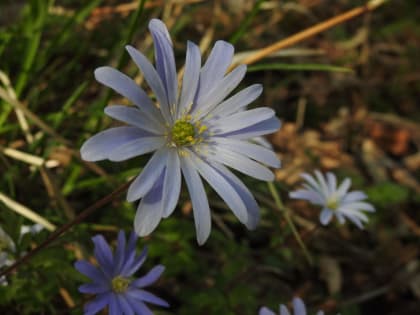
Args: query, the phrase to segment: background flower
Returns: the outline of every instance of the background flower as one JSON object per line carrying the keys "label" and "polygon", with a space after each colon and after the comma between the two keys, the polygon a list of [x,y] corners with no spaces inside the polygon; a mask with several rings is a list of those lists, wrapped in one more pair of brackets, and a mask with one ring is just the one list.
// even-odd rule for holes
{"label": "background flower", "polygon": [[368,197],[361,191],[356,191],[348,192],[351,185],[351,181],[348,177],[337,187],[337,177],[332,173],[328,172],[325,177],[320,171],[315,171],[315,177],[305,173],[300,176],[307,182],[303,185],[305,189],[300,189],[289,193],[291,198],[306,200],[314,204],[322,207],[320,217],[320,221],[323,225],[327,225],[335,214],[340,223],[344,223],[346,218],[352,222],[358,227],[362,229],[364,223],[368,222],[368,218],[363,211],[370,212],[376,211],[372,205],[364,201]]}
{"label": "background flower", "polygon": [[[301,298],[295,297],[293,300],[293,305],[294,315],[307,315],[306,308],[304,303]],[[276,313],[275,313],[266,307],[262,307],[259,312],[259,315],[276,315]],[[282,315],[290,315],[289,311],[285,305],[281,304],[279,310],[279,314]],[[318,311],[317,315],[324,315],[324,311]]]}
{"label": "background flower", "polygon": [[91,283],[86,284],[79,286],[79,291],[83,293],[96,294],[96,297],[90,302],[85,305],[84,309],[85,315],[91,315],[95,314],[108,305],[110,314],[126,314],[149,315],[152,313],[145,303],[149,303],[165,307],[170,306],[167,302],[144,290],[143,288],[155,282],[160,276],[164,270],[163,265],[157,265],[143,277],[136,278],[132,275],[141,267],[145,260],[147,255],[146,247],[140,255],[136,256],[136,236],[132,232],[127,243],[123,230],[118,233],[118,242],[114,254],[102,235],[98,235],[92,238],[94,245],[94,255],[99,265],[96,267],[89,262],[84,260],[79,261],[75,263],[75,268],[80,272],[91,279]]}
{"label": "background flower", "polygon": [[115,105],[105,108],[106,115],[129,124],[127,126],[112,128],[97,134],[85,142],[81,148],[82,158],[89,161],[103,160],[120,161],[151,152],[155,152],[142,172],[129,187],[127,201],[134,201],[141,198],[135,218],[135,231],[142,236],[147,235],[154,230],[162,218],[168,217],[176,207],[179,198],[182,173],[189,191],[193,207],[198,243],[203,244],[209,236],[211,228],[211,219],[208,201],[201,178],[205,179],[228,205],[241,222],[251,229],[255,228],[259,219],[259,208],[251,193],[240,180],[226,166],[261,180],[270,181],[274,179],[274,175],[266,166],[279,167],[280,163],[273,151],[255,142],[254,137],[261,144],[261,136],[275,131],[281,126],[273,110],[267,107],[246,110],[246,106],[257,98],[262,93],[262,85],[255,84],[227,98],[245,76],[246,66],[242,64],[226,75],[235,51],[232,45],[223,41],[216,42],[205,64],[201,68],[201,56],[198,46],[191,42],[187,44],[186,62],[182,85],[178,96],[178,84],[172,43],[167,29],[160,20],[154,19],[148,24],[155,44],[156,70],[144,55],[129,45],[127,50],[156,96],[157,104],[152,101],[141,88],[125,75],[109,67],[102,67],[95,71],[96,79],[131,100],[137,107]]}

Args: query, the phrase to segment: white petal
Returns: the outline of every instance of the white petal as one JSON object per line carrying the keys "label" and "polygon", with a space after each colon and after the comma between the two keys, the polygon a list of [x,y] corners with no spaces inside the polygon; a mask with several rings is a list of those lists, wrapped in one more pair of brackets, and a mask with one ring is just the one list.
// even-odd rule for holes
{"label": "white petal", "polygon": [[161,122],[154,120],[152,120],[137,109],[129,106],[113,105],[114,106],[109,106],[104,109],[105,113],[109,116],[113,118],[126,123],[137,127],[144,130],[148,131],[157,135],[161,135],[165,133],[165,129]]}
{"label": "white petal", "polygon": [[295,297],[293,300],[293,304],[294,314],[297,315],[306,315],[306,308],[302,300],[302,299]]}
{"label": "white petal", "polygon": [[341,184],[338,188],[337,190],[337,194],[338,198],[342,199],[347,193],[347,192],[351,185],[351,181],[350,178],[346,178]]}
{"label": "white petal", "polygon": [[192,203],[197,236],[197,240],[200,245],[204,244],[208,238],[210,234],[211,228],[211,221],[210,210],[207,197],[204,188],[203,184],[197,172],[194,168],[188,156],[186,156],[181,158],[181,167],[187,187],[189,191]]}
{"label": "white petal", "polygon": [[286,306],[284,305],[280,305],[280,315],[290,315],[290,314]]}
{"label": "white petal", "polygon": [[321,213],[320,216],[320,221],[323,225],[327,225],[331,220],[334,212],[327,208],[324,208]]}
{"label": "white petal", "polygon": [[270,310],[266,307],[262,307],[259,311],[259,314],[257,315],[277,315],[274,312]]}
{"label": "white petal", "polygon": [[164,197],[163,206],[164,210],[163,215],[164,218],[168,217],[172,213],[176,206],[179,198],[181,186],[181,175],[180,160],[176,149],[170,149],[167,157],[166,172],[163,190],[163,199]]}
{"label": "white petal", "polygon": [[144,131],[136,127],[126,126],[122,127],[110,128],[95,135],[86,141],[82,146],[80,150],[82,159],[86,161],[92,161],[92,162],[101,160],[108,159],[110,154],[120,146],[131,142],[137,139],[141,139],[145,137],[150,136],[150,133]]}
{"label": "white petal", "polygon": [[330,196],[329,193],[328,185],[327,184],[324,176],[320,171],[316,170],[315,171],[315,175],[319,184],[318,188],[319,187],[320,187],[322,191],[325,196]]}
{"label": "white petal", "polygon": [[306,200],[314,204],[319,205],[324,205],[325,201],[322,196],[318,192],[313,190],[308,190],[300,189],[289,193],[290,198]]}
{"label": "white petal", "polygon": [[336,192],[337,188],[337,179],[335,175],[336,174],[330,173],[332,172],[327,172],[326,176],[327,180],[327,183],[329,194],[332,195]]}
{"label": "white petal", "polygon": [[364,192],[360,191],[353,191],[346,194],[341,201],[344,203],[356,202],[361,201],[367,198],[367,196]]}
{"label": "white petal", "polygon": [[133,157],[145,154],[156,150],[164,146],[166,142],[166,139],[162,137],[145,137],[143,138],[137,139],[121,145],[110,153],[108,158],[112,161],[121,161],[129,159]]}
{"label": "white petal", "polygon": [[247,139],[256,137],[273,133],[279,129],[281,125],[280,120],[276,117],[272,117],[268,119],[242,129],[231,132],[223,135],[224,137],[228,137],[238,139]]}
{"label": "white petal", "polygon": [[127,201],[132,202],[141,198],[147,193],[151,190],[154,184],[157,180],[165,166],[165,161],[166,163],[168,153],[166,148],[157,151],[148,162],[142,171],[133,182],[130,186],[127,193]]}
{"label": "white petal", "polygon": [[357,210],[362,210],[370,212],[374,212],[375,210],[375,209],[370,203],[364,202],[350,202],[348,203],[343,203],[341,206],[344,208],[349,208]]}

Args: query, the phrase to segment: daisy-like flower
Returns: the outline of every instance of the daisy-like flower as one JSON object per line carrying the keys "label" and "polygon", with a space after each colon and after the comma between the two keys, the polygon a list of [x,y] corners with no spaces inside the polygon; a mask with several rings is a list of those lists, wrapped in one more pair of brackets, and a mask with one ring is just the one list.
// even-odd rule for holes
{"label": "daisy-like flower", "polygon": [[145,261],[147,254],[146,247],[139,256],[136,256],[136,243],[137,239],[134,233],[131,234],[127,243],[123,230],[118,233],[118,241],[114,254],[102,235],[98,235],[92,238],[94,245],[94,255],[99,265],[96,267],[89,262],[83,260],[75,262],[75,267],[78,271],[91,279],[91,283],[81,285],[78,290],[83,293],[96,294],[95,298],[84,306],[84,311],[85,315],[94,315],[107,306],[110,314],[122,314],[151,315],[152,313],[145,303],[145,302],[165,307],[170,306],[167,302],[144,290],[143,288],[155,282],[160,276],[164,270],[163,265],[157,265],[143,277],[137,278],[133,276]]}
{"label": "daisy-like flower", "polygon": [[155,152],[150,160],[128,189],[127,200],[131,202],[140,199],[134,223],[136,233],[142,236],[150,234],[162,219],[168,217],[176,207],[179,198],[182,173],[191,196],[198,243],[203,244],[210,234],[211,224],[209,204],[201,178],[205,179],[228,205],[241,222],[251,229],[255,228],[259,219],[259,207],[249,190],[227,167],[264,181],[271,181],[275,177],[268,167],[279,167],[280,163],[273,151],[261,144],[261,136],[275,131],[281,126],[272,109],[266,107],[246,110],[246,106],[256,99],[262,92],[262,85],[254,84],[227,99],[228,96],[244,77],[246,70],[246,65],[237,66],[231,73],[226,73],[232,61],[234,50],[232,44],[218,40],[202,68],[199,47],[190,41],[187,45],[185,70],[179,94],[173,47],[167,28],[160,20],[154,19],[148,25],[154,39],[156,70],[144,55],[131,46],[126,47],[131,57],[142,72],[146,81],[156,96],[156,103],[129,77],[110,67],[102,67],[95,70],[95,79],[131,100],[136,107],[115,105],[104,108],[107,115],[129,125],[108,129],[87,140],[80,149],[83,160],[94,161],[108,159],[112,161],[123,161],[146,153]]}
{"label": "daisy-like flower", "polygon": [[337,187],[337,177],[333,173],[329,172],[324,176],[320,171],[315,171],[315,177],[305,173],[300,176],[307,182],[303,185],[305,189],[300,189],[289,194],[291,198],[306,200],[323,208],[320,214],[320,222],[324,225],[328,225],[334,214],[342,225],[347,218],[362,230],[363,224],[367,222],[368,218],[363,211],[370,212],[376,211],[372,205],[364,201],[368,197],[361,191],[348,191],[351,185],[351,181],[348,177]]}
{"label": "daisy-like flower", "polygon": [[[293,300],[293,305],[294,315],[307,315],[306,308],[304,303],[301,298],[295,297]],[[278,315],[266,307],[262,307],[259,311],[259,315]],[[290,315],[289,311],[285,305],[281,304],[279,310],[279,314],[282,315]],[[324,311],[317,311],[319,312],[315,315],[324,315]]]}

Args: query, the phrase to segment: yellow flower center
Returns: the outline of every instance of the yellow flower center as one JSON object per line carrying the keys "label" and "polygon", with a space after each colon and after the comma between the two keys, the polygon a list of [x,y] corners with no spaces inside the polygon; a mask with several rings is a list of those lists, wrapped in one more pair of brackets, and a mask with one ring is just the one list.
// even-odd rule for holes
{"label": "yellow flower center", "polygon": [[111,282],[112,290],[116,293],[123,293],[127,290],[130,283],[131,282],[130,279],[125,278],[121,276],[116,276],[118,277],[113,278]]}
{"label": "yellow flower center", "polygon": [[339,204],[338,200],[336,199],[338,198],[332,197],[327,200],[327,205],[326,203],[327,208],[331,209],[332,210],[336,210],[338,208]]}
{"label": "yellow flower center", "polygon": [[196,142],[195,136],[196,136],[195,126],[188,121],[183,119],[180,120],[176,121],[172,128],[171,133],[171,139],[173,143],[177,146],[181,146],[192,145]]}

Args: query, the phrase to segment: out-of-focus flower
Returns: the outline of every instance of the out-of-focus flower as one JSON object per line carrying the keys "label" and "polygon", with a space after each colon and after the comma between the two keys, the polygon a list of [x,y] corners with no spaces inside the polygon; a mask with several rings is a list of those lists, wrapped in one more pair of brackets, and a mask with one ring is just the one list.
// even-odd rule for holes
{"label": "out-of-focus flower", "polygon": [[151,315],[152,313],[145,303],[149,303],[166,307],[170,306],[167,302],[149,292],[144,290],[145,287],[155,282],[160,276],[164,270],[163,265],[157,265],[143,277],[136,278],[132,275],[141,267],[145,260],[147,255],[146,247],[139,256],[136,255],[136,246],[137,238],[133,232],[127,241],[123,231],[119,231],[118,240],[114,254],[102,235],[98,235],[92,238],[94,245],[94,254],[99,266],[95,266],[87,261],[83,260],[75,262],[75,267],[78,271],[91,279],[91,283],[81,285],[78,290],[83,293],[96,294],[95,298],[84,306],[84,311],[85,315],[94,315],[107,306],[109,309],[109,314],[126,314]]}
{"label": "out-of-focus flower", "polygon": [[[294,315],[305,315],[307,314],[306,309],[304,302],[299,298],[297,297],[293,299],[293,305]],[[276,313],[272,311],[266,307],[262,307],[259,311],[259,315],[277,315]],[[279,313],[277,314],[283,315],[290,315],[289,311],[285,305],[281,304],[279,309]],[[324,311],[318,311],[317,315],[324,315]]]}
{"label": "out-of-focus flower", "polygon": [[324,225],[329,224],[334,214],[342,225],[347,218],[362,230],[363,224],[367,222],[368,218],[363,211],[370,212],[376,211],[372,205],[364,201],[368,197],[361,191],[349,191],[351,184],[351,180],[347,177],[338,187],[336,176],[332,173],[328,172],[325,176],[318,171],[315,171],[315,177],[305,173],[300,176],[307,182],[303,185],[305,189],[300,189],[296,191],[290,192],[290,197],[296,199],[301,199],[306,200],[314,204],[322,207],[320,218],[320,222]]}
{"label": "out-of-focus flower", "polygon": [[138,207],[134,224],[136,233],[142,236],[150,234],[157,226],[162,218],[168,217],[176,207],[179,198],[182,173],[191,196],[198,243],[203,244],[209,236],[211,229],[211,219],[209,205],[201,177],[205,179],[228,205],[241,222],[251,229],[255,228],[259,219],[259,208],[248,188],[226,166],[261,180],[270,181],[275,177],[268,167],[279,167],[280,163],[273,151],[264,146],[261,136],[274,132],[281,126],[272,109],[265,107],[246,110],[246,106],[255,100],[262,92],[262,85],[254,84],[227,99],[229,95],[245,76],[246,66],[242,64],[226,75],[232,60],[234,49],[232,45],[223,41],[216,42],[205,64],[201,68],[201,56],[198,46],[191,42],[187,44],[186,62],[182,85],[179,92],[173,48],[168,30],[160,20],[154,19],[148,25],[154,39],[156,70],[144,55],[131,46],[126,47],[131,57],[143,73],[145,79],[156,96],[156,103],[131,79],[122,73],[110,67],[102,67],[95,70],[96,79],[132,101],[136,107],[116,105],[104,108],[107,115],[129,125],[108,129],[87,140],[80,149],[83,160],[94,161],[108,159],[112,161],[121,161],[151,152],[155,152],[142,172],[129,187],[127,201],[141,200]]}

